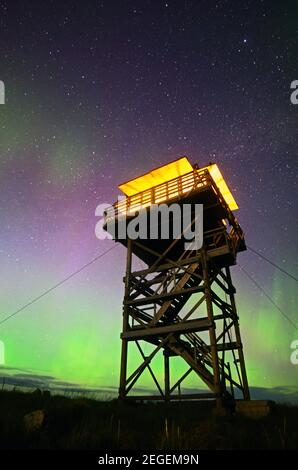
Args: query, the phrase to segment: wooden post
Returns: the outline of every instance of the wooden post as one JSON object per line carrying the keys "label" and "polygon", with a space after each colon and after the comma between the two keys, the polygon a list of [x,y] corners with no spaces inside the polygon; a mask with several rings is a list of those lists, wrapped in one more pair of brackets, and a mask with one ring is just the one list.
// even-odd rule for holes
{"label": "wooden post", "polygon": [[[124,294],[123,315],[123,321],[122,332],[127,332],[129,325],[129,308],[126,302],[129,298],[130,284],[130,280],[132,261],[132,240],[128,238],[127,245],[126,272],[125,279],[125,290]],[[126,338],[122,338],[121,357],[120,381],[119,392],[119,398],[124,400],[126,393],[126,386],[127,364],[127,358],[128,342]]]}
{"label": "wooden post", "polygon": [[170,401],[170,377],[169,360],[169,356],[167,352],[168,351],[164,351],[164,368],[165,378],[164,376],[165,382],[165,401],[168,402]]}
{"label": "wooden post", "polygon": [[[247,377],[245,363],[242,343],[238,318],[234,294],[230,288],[229,294],[230,300],[234,315],[234,326],[236,338],[236,341],[238,345],[238,350],[239,358],[243,389],[243,395],[245,400],[250,400],[250,395]],[[230,269],[228,265],[226,268],[226,273],[228,281],[229,287],[232,286],[232,282],[231,278]]]}
{"label": "wooden post", "polygon": [[222,406],[222,401],[220,379],[220,374],[217,348],[215,328],[215,323],[214,319],[212,301],[210,283],[208,269],[208,265],[207,254],[204,248],[201,250],[202,260],[203,273],[204,285],[204,290],[206,299],[207,315],[211,325],[209,329],[210,348],[211,350],[212,362],[214,381],[214,391],[216,395],[216,403],[218,409]]}

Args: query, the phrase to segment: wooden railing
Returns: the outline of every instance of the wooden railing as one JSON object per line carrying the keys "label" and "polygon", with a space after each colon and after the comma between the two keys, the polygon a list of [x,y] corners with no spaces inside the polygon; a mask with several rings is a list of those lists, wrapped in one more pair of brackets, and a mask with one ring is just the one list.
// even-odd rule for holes
{"label": "wooden railing", "polygon": [[194,189],[198,189],[212,184],[213,181],[207,168],[202,170],[194,170],[186,174],[156,186],[132,196],[126,197],[114,203],[113,205],[106,209],[106,220],[110,217],[116,217],[120,215],[133,215],[138,209],[145,208],[153,204],[159,204],[175,198],[180,198],[184,197]]}

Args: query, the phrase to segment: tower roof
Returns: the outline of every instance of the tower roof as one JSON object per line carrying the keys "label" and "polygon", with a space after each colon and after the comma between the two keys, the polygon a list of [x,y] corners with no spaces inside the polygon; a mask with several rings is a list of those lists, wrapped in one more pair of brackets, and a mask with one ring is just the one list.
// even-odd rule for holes
{"label": "tower roof", "polygon": [[187,157],[183,157],[178,159],[167,164],[157,168],[136,178],[122,184],[117,187],[127,196],[132,196],[136,194],[181,176],[193,171],[193,168]]}

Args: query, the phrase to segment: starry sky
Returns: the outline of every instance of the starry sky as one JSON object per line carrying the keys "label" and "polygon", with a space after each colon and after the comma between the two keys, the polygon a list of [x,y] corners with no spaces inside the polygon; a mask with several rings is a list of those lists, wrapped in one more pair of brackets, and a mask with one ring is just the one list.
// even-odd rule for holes
{"label": "starry sky", "polygon": [[[0,79],[5,82],[6,102],[0,108],[0,254],[1,276],[0,316],[1,320],[111,246],[114,242],[97,240],[94,233],[96,219],[94,214],[97,204],[113,202],[118,196],[117,184],[187,154],[191,162],[204,166],[211,161],[218,163],[240,207],[237,216],[245,232],[248,244],[297,277],[297,191],[298,107],[290,103],[290,83],[298,78],[298,2],[183,0],[177,1],[129,0],[89,1],[82,2],[49,0],[45,1],[0,1]],[[5,365],[7,369],[29,371],[86,386],[117,388],[120,351],[121,308],[125,254],[123,246],[117,246],[110,253],[46,296],[0,326],[0,339],[5,344]],[[298,383],[298,368],[290,363],[290,343],[298,337],[298,332],[236,265],[233,271],[250,383],[254,387],[295,387]],[[246,269],[293,322],[297,322],[297,287],[296,282],[249,252],[239,254],[239,264]]]}

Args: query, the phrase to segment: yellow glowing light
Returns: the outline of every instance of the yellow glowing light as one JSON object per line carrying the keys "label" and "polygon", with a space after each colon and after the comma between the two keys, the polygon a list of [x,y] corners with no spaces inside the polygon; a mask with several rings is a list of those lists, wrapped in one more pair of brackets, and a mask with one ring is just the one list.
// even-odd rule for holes
{"label": "yellow glowing light", "polygon": [[237,210],[238,206],[224,179],[217,165],[213,164],[206,167],[208,170],[216,185],[219,189],[222,195],[230,209],[231,210]]}
{"label": "yellow glowing light", "polygon": [[[154,188],[154,203],[158,203],[185,193],[189,192],[195,183],[194,176],[196,171],[200,174],[203,170],[207,170],[221,193],[230,210],[237,210],[238,206],[221,173],[217,165],[213,164],[206,167],[195,170],[187,158],[183,157],[175,161],[153,170],[145,174],[118,186],[121,191],[129,198],[129,205],[132,210],[139,206],[146,207],[152,203],[151,194],[151,189]],[[201,186],[205,186],[206,182],[202,181]],[[182,176],[178,185],[178,176]],[[126,211],[126,206],[123,206],[122,211]],[[201,183],[196,183],[199,189]]]}
{"label": "yellow glowing light", "polygon": [[186,174],[192,171],[193,168],[186,156],[175,161],[153,170],[141,176],[120,185],[117,187],[127,196],[132,196],[139,193],[163,183],[167,182],[178,177]]}

